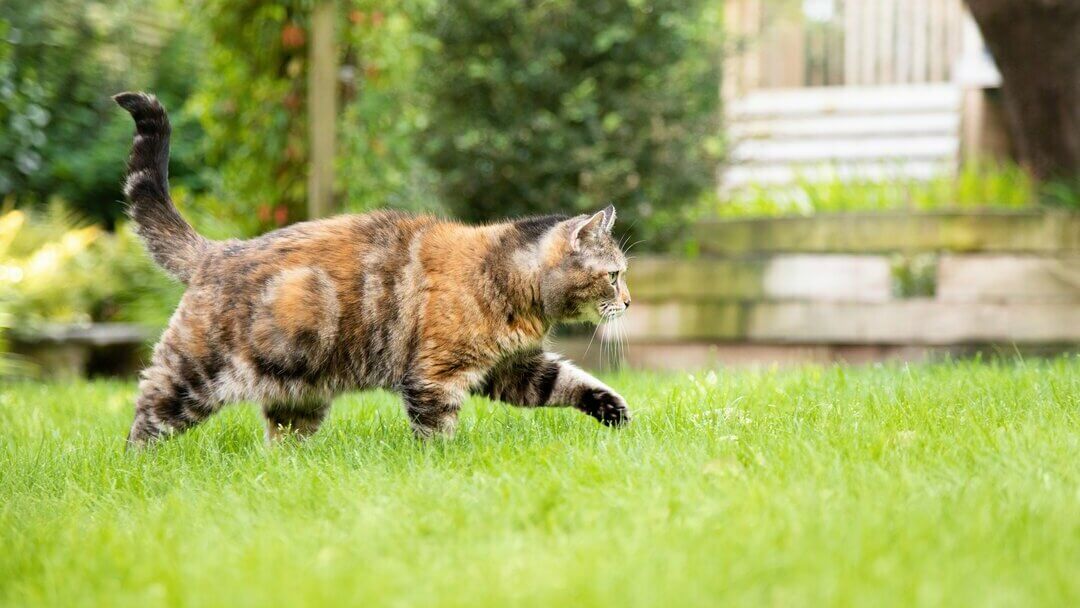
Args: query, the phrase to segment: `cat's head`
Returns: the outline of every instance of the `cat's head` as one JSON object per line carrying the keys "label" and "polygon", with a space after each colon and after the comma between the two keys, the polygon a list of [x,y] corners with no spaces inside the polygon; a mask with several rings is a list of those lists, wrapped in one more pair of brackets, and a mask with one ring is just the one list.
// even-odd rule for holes
{"label": "cat's head", "polygon": [[553,230],[550,246],[545,253],[545,271],[541,279],[541,295],[546,314],[556,320],[602,322],[616,318],[624,314],[631,300],[625,277],[627,260],[619,245],[612,235],[616,214],[614,207],[609,205],[606,209],[591,215],[582,215],[560,222]]}

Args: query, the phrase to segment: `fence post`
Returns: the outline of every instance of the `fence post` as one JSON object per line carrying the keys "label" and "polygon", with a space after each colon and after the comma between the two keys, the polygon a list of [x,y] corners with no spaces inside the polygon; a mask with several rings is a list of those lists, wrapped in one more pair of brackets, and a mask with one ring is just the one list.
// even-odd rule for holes
{"label": "fence post", "polygon": [[312,16],[309,55],[308,105],[310,137],[310,161],[308,185],[308,217],[315,218],[330,215],[333,211],[333,199],[337,81],[336,49],[334,27],[335,8],[333,0],[321,0],[315,6]]}

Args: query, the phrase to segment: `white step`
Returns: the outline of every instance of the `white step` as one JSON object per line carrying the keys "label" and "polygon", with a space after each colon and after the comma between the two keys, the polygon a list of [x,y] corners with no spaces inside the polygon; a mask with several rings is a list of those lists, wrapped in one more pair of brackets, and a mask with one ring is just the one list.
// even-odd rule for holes
{"label": "white step", "polygon": [[795,89],[766,89],[754,91],[733,102],[729,108],[729,118],[734,121],[771,116],[788,116],[826,114],[862,114],[875,115],[946,111],[959,111],[961,95],[960,88],[952,84],[875,86],[869,87],[819,87]]}
{"label": "white step", "polygon": [[828,161],[852,161],[894,159],[931,159],[952,156],[958,152],[958,139],[953,136],[938,136],[858,138],[832,138],[820,140],[791,139],[787,140],[747,140],[739,143],[730,151],[729,160],[733,163],[752,161],[768,163],[772,162],[817,163]]}
{"label": "white step", "polygon": [[933,112],[909,115],[816,115],[797,117],[769,118],[759,118],[731,124],[728,132],[732,140],[757,139],[816,138],[829,137],[875,137],[893,135],[955,135],[959,132],[960,116],[958,112]]}

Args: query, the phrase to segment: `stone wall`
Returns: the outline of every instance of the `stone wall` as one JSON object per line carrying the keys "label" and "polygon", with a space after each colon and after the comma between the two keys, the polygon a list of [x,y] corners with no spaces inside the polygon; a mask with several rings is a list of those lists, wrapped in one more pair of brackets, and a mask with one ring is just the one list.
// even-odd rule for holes
{"label": "stone wall", "polygon": [[970,352],[974,350],[1061,350],[1080,343],[1080,215],[1038,212],[953,212],[947,213],[845,214],[798,218],[744,220],[704,223],[695,228],[702,255],[692,260],[658,257],[633,260],[628,279],[635,302],[623,322],[631,363],[676,367],[708,362],[710,353],[719,360],[738,360],[748,355],[755,361],[802,359],[848,358],[919,357],[935,352]]}

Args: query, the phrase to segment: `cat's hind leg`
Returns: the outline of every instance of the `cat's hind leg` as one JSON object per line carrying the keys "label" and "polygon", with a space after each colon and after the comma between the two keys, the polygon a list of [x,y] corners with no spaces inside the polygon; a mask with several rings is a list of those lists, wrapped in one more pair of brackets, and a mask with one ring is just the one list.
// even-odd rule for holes
{"label": "cat's hind leg", "polygon": [[438,437],[449,438],[453,436],[456,429],[459,409],[464,397],[464,391],[451,382],[437,382],[412,378],[405,385],[402,391],[405,406],[414,434],[421,439],[429,439]]}
{"label": "cat's hind leg", "polygon": [[284,401],[270,401],[263,404],[263,411],[266,421],[266,438],[268,442],[273,442],[291,434],[299,438],[305,438],[315,433],[319,428],[329,411],[330,407],[330,399],[312,399],[294,402]]}
{"label": "cat's hind leg", "polygon": [[216,411],[218,404],[202,389],[203,385],[198,378],[187,377],[164,365],[151,366],[143,372],[135,407],[135,418],[128,436],[129,443],[139,445],[156,438],[182,432],[200,423]]}

